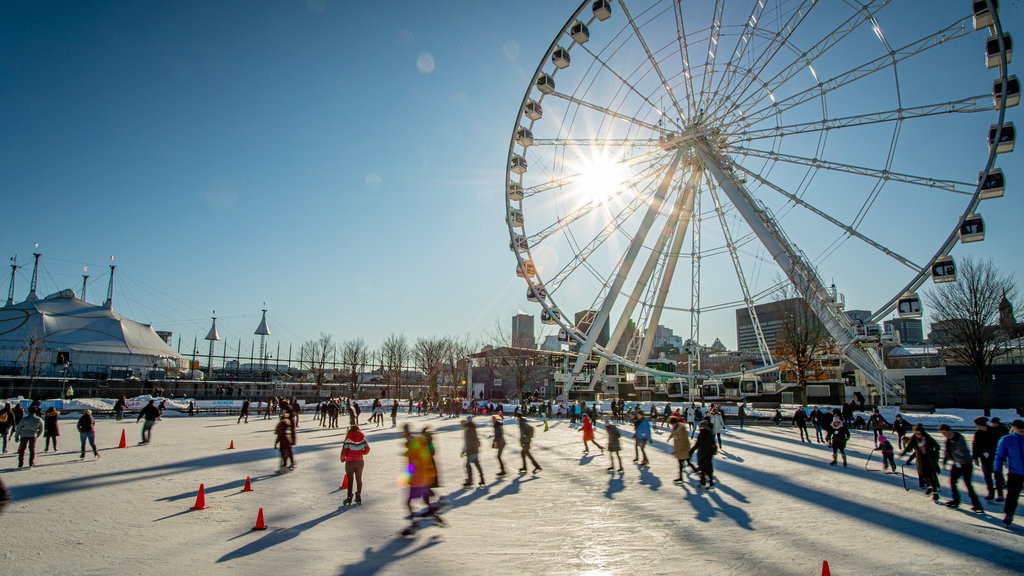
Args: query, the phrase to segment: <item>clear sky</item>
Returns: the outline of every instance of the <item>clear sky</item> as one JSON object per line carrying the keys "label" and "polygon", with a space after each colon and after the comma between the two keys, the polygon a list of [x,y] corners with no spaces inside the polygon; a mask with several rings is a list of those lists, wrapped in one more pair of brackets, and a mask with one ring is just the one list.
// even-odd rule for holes
{"label": "clear sky", "polygon": [[[104,300],[110,255],[117,265],[114,307],[120,313],[181,337],[187,354],[194,336],[202,340],[215,310],[221,338],[247,352],[264,305],[270,322],[269,349],[297,345],[325,331],[341,341],[359,337],[375,348],[391,333],[415,338],[450,335],[481,339],[520,310],[539,316],[539,307],[525,300],[523,281],[515,276],[504,219],[505,162],[521,99],[539,60],[578,3],[572,0],[303,1],[47,2],[13,0],[0,3],[0,179],[4,203],[0,250],[19,259],[16,301],[27,295],[35,242],[42,256],[40,295],[70,287],[80,291],[83,265],[90,275],[88,301]],[[1023,274],[1019,237],[1021,151],[1001,162],[1011,184],[998,209],[985,211],[989,238],[967,251],[994,257],[1002,269]],[[735,326],[727,324],[702,333],[702,341],[735,343]],[[1006,3],[1003,25],[1023,32],[1020,3]]]}

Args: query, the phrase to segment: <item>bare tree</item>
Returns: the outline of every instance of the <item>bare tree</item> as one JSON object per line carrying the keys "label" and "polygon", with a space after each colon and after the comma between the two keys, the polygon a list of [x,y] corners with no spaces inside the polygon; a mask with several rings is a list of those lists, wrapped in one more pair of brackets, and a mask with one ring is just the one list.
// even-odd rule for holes
{"label": "bare tree", "polygon": [[31,400],[33,392],[34,385],[42,370],[43,366],[43,358],[45,351],[45,345],[44,338],[38,329],[33,329],[26,337],[25,342],[26,346],[19,355],[18,359],[24,358],[25,362],[25,373],[30,379],[29,383],[28,396]]}
{"label": "bare tree", "polygon": [[438,386],[438,381],[447,358],[450,345],[450,338],[421,338],[417,340],[412,350],[412,354],[415,364],[426,376],[428,384],[428,392],[431,398],[437,398]]}
{"label": "bare tree", "polygon": [[831,337],[827,330],[804,300],[794,298],[789,300],[791,304],[785,312],[775,336],[776,340],[772,352],[773,357],[778,364],[780,372],[796,380],[800,394],[800,404],[807,404],[807,381],[820,379],[824,375],[820,358],[831,348]]}
{"label": "bare tree", "polygon": [[[462,384],[461,390],[465,392],[464,379],[468,372],[469,356],[475,348],[469,341],[468,338],[460,340],[455,338],[448,338],[446,353],[443,360],[441,374],[454,387],[458,387]],[[460,396],[457,392],[454,396]]]}
{"label": "bare tree", "polygon": [[350,398],[356,398],[358,387],[358,381],[360,369],[365,367],[369,361],[370,351],[368,347],[361,338],[357,338],[346,341],[340,345],[341,365],[348,373],[350,381]]}
{"label": "bare tree", "polygon": [[1004,297],[1011,302],[1016,300],[1017,292],[1012,275],[1002,273],[996,269],[991,259],[981,260],[968,256],[957,267],[957,278],[956,282],[937,284],[926,296],[926,301],[932,310],[933,332],[947,362],[965,365],[972,369],[978,381],[985,415],[990,415],[991,407],[989,383],[993,361],[1005,351],[1010,335],[998,325],[999,307]]}
{"label": "bare tree", "polygon": [[535,367],[545,363],[543,354],[533,347],[533,343],[526,337],[505,331],[500,320],[496,320],[494,332],[489,335],[494,347],[489,356],[488,362],[492,365],[497,365],[504,368],[502,372],[510,374],[515,384],[515,397],[522,401],[524,389],[534,371]]}
{"label": "bare tree", "polygon": [[380,347],[381,361],[384,371],[383,375],[389,391],[389,397],[396,398],[400,392],[404,374],[404,369],[410,359],[410,348],[405,335],[390,334]]}
{"label": "bare tree", "polygon": [[331,335],[322,332],[318,339],[305,342],[300,349],[300,366],[305,365],[313,376],[316,387],[316,396],[319,401],[322,385],[326,378],[326,368],[328,360],[336,354],[337,346]]}

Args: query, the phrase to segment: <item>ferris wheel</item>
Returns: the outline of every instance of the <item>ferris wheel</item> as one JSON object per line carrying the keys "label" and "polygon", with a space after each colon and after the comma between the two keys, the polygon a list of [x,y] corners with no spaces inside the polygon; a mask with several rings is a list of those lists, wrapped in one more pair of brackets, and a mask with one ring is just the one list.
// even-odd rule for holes
{"label": "ferris wheel", "polygon": [[859,345],[857,329],[843,307],[867,310],[875,323],[890,315],[921,317],[918,289],[925,283],[955,280],[954,246],[985,238],[980,209],[1003,194],[1005,183],[998,156],[1013,151],[1016,131],[1004,112],[1019,103],[1019,81],[1006,70],[1012,56],[1012,38],[1001,28],[996,0],[933,2],[922,0],[748,0],[703,2],[663,0],[586,0],[556,33],[523,97],[509,145],[505,179],[506,219],[518,275],[526,281],[526,298],[540,304],[542,323],[557,325],[579,348],[574,375],[590,356],[652,373],[647,361],[664,325],[696,342],[735,332],[737,318],[749,318],[763,367],[774,362],[755,308],[788,288],[804,298],[852,362],[890,395],[877,353]]}

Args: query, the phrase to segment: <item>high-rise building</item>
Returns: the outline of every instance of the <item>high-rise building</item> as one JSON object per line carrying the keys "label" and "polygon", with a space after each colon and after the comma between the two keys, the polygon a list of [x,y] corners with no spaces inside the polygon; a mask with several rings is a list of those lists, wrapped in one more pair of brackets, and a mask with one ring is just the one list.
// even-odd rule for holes
{"label": "high-rise building", "polygon": [[512,339],[511,346],[517,348],[527,348],[532,349],[536,348],[536,344],[534,330],[534,316],[525,314],[518,314],[512,317]]}
{"label": "high-rise building", "polygon": [[[789,299],[757,305],[754,309],[758,318],[767,346],[771,349],[775,344],[778,331],[782,328],[785,318],[792,315],[794,311],[807,306],[804,300],[800,298],[791,298]],[[755,352],[759,349],[755,330],[748,309],[746,307],[736,309],[736,322],[738,350],[742,352]]]}
{"label": "high-rise building", "polygon": [[901,343],[915,344],[924,342],[923,324],[920,318],[896,318],[883,321],[883,325],[887,327],[887,331],[895,332],[899,332]]}

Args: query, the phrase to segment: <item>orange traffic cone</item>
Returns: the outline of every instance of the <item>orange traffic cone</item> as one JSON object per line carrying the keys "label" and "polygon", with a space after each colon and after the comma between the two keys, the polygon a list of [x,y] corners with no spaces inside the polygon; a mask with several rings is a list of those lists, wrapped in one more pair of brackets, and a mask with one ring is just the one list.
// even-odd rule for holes
{"label": "orange traffic cone", "polygon": [[201,484],[199,488],[198,492],[194,506],[189,509],[191,510],[200,510],[208,508],[205,502],[205,493],[204,484]]}
{"label": "orange traffic cone", "polygon": [[235,449],[234,443],[231,439],[228,449]]}
{"label": "orange traffic cone", "polygon": [[265,530],[267,527],[264,521],[264,516],[263,509],[259,508],[258,514],[255,526],[251,530]]}
{"label": "orange traffic cone", "polygon": [[123,428],[118,448],[127,448],[126,433],[126,432]]}
{"label": "orange traffic cone", "polygon": [[254,491],[254,490],[251,485],[250,478],[251,477],[247,476],[245,482],[245,484],[242,490],[242,492]]}
{"label": "orange traffic cone", "polygon": [[349,483],[347,474],[343,476],[343,480],[340,489],[347,489]]}
{"label": "orange traffic cone", "polygon": [[829,567],[827,559],[823,561],[821,576],[831,576]]}

